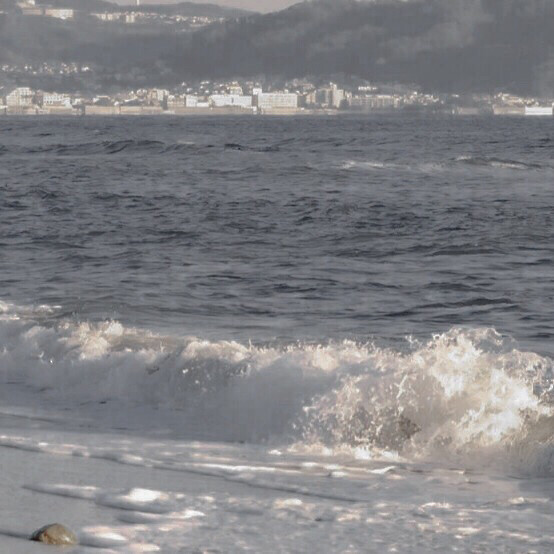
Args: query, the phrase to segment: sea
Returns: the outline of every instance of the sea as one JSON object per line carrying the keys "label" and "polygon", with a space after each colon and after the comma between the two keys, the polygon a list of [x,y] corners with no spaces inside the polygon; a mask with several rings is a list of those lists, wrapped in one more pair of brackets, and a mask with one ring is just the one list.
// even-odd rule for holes
{"label": "sea", "polygon": [[[80,520],[77,507],[70,512],[85,548],[122,552],[304,552],[317,550],[333,552],[551,552],[554,548],[554,129],[552,118],[400,114],[286,117],[0,117],[0,414],[4,420],[0,453],[18,451],[17,466],[33,456],[49,461],[38,476],[24,471],[16,491],[29,507],[45,495],[103,507],[102,528]],[[156,471],[206,480],[195,490],[179,491],[175,480],[147,484]],[[49,473],[61,458],[73,462],[74,482],[50,482]],[[132,473],[102,485],[103,464],[118,465]],[[139,467],[143,472],[124,491],[120,485]],[[16,547],[18,530],[3,533]]]}

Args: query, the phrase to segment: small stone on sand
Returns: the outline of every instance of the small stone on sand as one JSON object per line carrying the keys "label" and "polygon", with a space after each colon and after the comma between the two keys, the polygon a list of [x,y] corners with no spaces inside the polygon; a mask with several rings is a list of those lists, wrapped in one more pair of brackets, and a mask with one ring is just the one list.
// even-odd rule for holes
{"label": "small stone on sand", "polygon": [[37,530],[30,536],[30,540],[52,545],[74,545],[78,544],[76,535],[64,526],[56,523],[47,525]]}

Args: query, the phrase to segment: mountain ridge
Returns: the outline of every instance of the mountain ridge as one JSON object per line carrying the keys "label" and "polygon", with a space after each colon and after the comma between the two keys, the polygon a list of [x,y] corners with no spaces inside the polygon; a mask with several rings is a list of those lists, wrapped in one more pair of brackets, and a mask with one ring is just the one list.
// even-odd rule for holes
{"label": "mountain ridge", "polygon": [[[487,92],[504,90],[522,94],[554,96],[554,3],[550,0],[439,0],[377,0],[372,2],[353,0],[315,0],[297,4],[279,12],[232,17],[191,33],[178,33],[166,28],[100,25],[90,21],[61,22],[11,15],[0,18],[0,60],[9,58],[21,61],[54,60],[89,64],[108,74],[119,75],[122,87],[148,83],[166,85],[189,80],[266,77],[271,79],[302,77],[324,78],[335,75],[353,76],[375,82],[409,84],[434,92]],[[80,0],[55,0],[63,2]]]}

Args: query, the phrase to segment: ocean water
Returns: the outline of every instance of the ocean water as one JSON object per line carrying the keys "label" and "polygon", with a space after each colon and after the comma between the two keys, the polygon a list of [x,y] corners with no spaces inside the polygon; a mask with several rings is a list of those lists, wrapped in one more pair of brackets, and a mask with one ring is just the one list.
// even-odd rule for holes
{"label": "ocean water", "polygon": [[554,135],[551,121],[495,118],[471,119],[389,117],[358,119],[349,118],[259,119],[244,118],[126,119],[4,119],[0,121],[0,284],[4,301],[20,304],[59,306],[54,317],[91,321],[115,319],[127,325],[211,338],[264,341],[402,339],[408,334],[426,338],[456,326],[493,327],[538,352],[553,354],[552,286]]}
{"label": "ocean water", "polygon": [[[31,391],[38,405],[47,399],[76,415],[93,404],[105,429],[125,412],[149,429],[169,420],[178,439],[248,446],[233,455],[239,460],[260,455],[259,447],[289,460],[337,459],[356,466],[335,471],[350,487],[330,494],[325,481],[281,489],[338,501],[356,492],[363,474],[400,479],[398,465],[368,469],[371,460],[392,460],[420,467],[461,468],[530,481],[554,477],[554,127],[551,119],[421,117],[404,115],[379,117],[232,118],[0,118],[0,371],[5,390]],[[532,535],[553,516],[552,500],[476,502],[475,511],[489,510],[497,527],[507,511],[518,518],[524,509],[542,514],[511,534],[477,535],[472,547],[480,551],[548,551],[554,538]],[[417,520],[431,510],[447,528],[457,509],[461,485],[452,478],[434,492],[452,504],[418,509]],[[0,446],[45,449],[24,435],[0,437]],[[422,553],[449,543],[420,543]],[[397,495],[414,497],[412,484]],[[60,489],[43,487],[37,491],[58,494]],[[94,498],[80,491],[68,496]]]}
{"label": "ocean water", "polygon": [[[413,341],[433,344],[452,334],[473,342],[476,334],[498,333],[498,341],[548,358],[554,353],[554,129],[550,120],[508,118],[386,118],[172,118],[0,119],[0,290],[6,313],[34,315],[49,332],[107,337],[135,336],[131,350],[159,347],[171,357],[181,352],[182,341],[234,341],[229,361],[223,355],[220,378],[244,371],[240,361],[258,349],[280,352],[330,350],[340,359],[342,351],[393,348],[402,356],[413,350]],[[148,343],[151,335],[159,335],[162,346]],[[108,344],[93,345],[101,351],[113,348],[108,338]]]}

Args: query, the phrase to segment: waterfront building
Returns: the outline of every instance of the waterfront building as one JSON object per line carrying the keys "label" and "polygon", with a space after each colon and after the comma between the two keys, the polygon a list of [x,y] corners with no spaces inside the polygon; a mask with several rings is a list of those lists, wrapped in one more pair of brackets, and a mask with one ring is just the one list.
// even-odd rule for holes
{"label": "waterfront building", "polygon": [[264,93],[262,92],[256,95],[256,104],[259,110],[286,109],[294,109],[298,108],[298,95],[293,93],[283,92],[276,92]]}
{"label": "waterfront building", "polygon": [[209,99],[212,106],[217,108],[224,107],[238,107],[247,109],[252,107],[252,96],[246,96],[234,94],[220,94],[216,95],[211,95]]}
{"label": "waterfront building", "polygon": [[330,99],[330,103],[329,101],[330,106],[337,109],[341,108],[346,99],[345,91],[339,88],[335,83],[331,84]]}
{"label": "waterfront building", "polygon": [[28,87],[19,87],[14,90],[6,96],[6,105],[9,107],[29,107],[33,105],[34,99],[34,91]]}
{"label": "waterfront building", "polygon": [[365,96],[360,96],[352,97],[350,101],[350,106],[352,109],[364,111],[389,109],[393,109],[399,107],[400,102],[399,98],[393,95],[367,95]]}
{"label": "waterfront building", "polygon": [[525,116],[548,116],[552,117],[554,113],[552,104],[549,106],[525,106]]}
{"label": "waterfront building", "polygon": [[42,107],[60,106],[67,107],[71,107],[71,97],[67,94],[52,92],[54,93],[42,93]]}
{"label": "waterfront building", "polygon": [[525,115],[525,107],[523,106],[512,105],[498,104],[493,104],[492,109],[494,115]]}
{"label": "waterfront building", "polygon": [[69,20],[74,18],[74,13],[75,13],[73,9],[65,8],[45,8],[44,13],[45,16],[59,19],[64,20]]}

